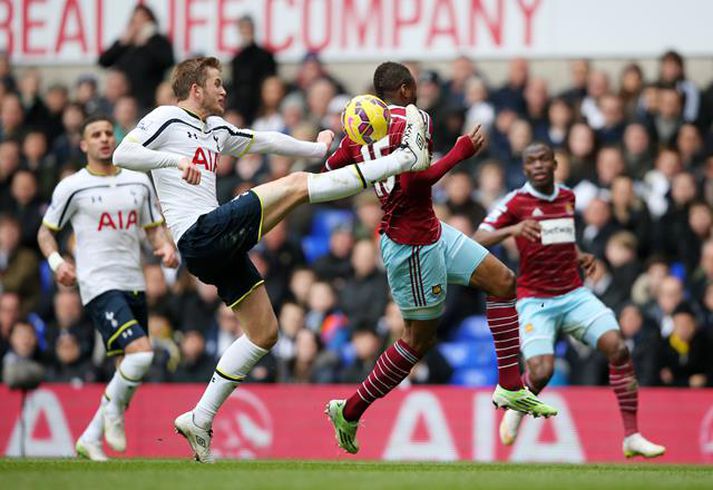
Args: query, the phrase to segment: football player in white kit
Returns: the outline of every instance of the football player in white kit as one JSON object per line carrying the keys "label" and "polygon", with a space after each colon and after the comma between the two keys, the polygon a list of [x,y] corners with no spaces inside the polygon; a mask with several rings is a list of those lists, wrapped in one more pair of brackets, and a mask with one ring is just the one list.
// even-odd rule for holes
{"label": "football player in white kit", "polygon": [[[178,261],[175,247],[169,236],[150,182],[145,174],[119,168],[112,164],[112,154],[116,146],[112,121],[103,115],[87,118],[82,126],[80,147],[87,155],[88,166],[58,183],[38,234],[39,245],[59,283],[69,288],[78,282],[82,302],[104,340],[107,355],[124,355],[106,389],[96,414],[76,444],[77,455],[101,462],[107,458],[102,448],[102,433],[111,449],[125,451],[124,411],[153,360],[153,351],[147,335],[148,329],[144,278],[140,254],[141,228],[145,232],[155,251],[167,267],[177,267]],[[75,266],[60,255],[54,234],[70,222],[76,237]]]}
{"label": "football player in white kit", "polygon": [[216,197],[216,165],[220,154],[270,153],[320,159],[325,157],[334,136],[331,131],[322,131],[315,142],[300,141],[280,133],[238,129],[222,118],[226,93],[222,83],[220,62],[211,56],[185,60],[177,66],[172,77],[172,85],[179,105],[158,107],[142,119],[120,144],[114,155],[114,164],[136,170],[151,171],[165,217],[187,269],[203,282],[215,285],[222,300],[234,310],[245,333],[225,351],[204,394],[194,409],[179,416],[174,423],[176,430],[187,439],[196,459],[201,462],[212,462],[210,447],[212,422],[219,408],[260,358],[264,356],[277,340],[278,324],[260,275],[248,256],[248,251],[296,206],[308,202],[325,202],[354,195],[373,183],[402,172],[423,170],[430,164],[423,122],[415,106],[409,106],[402,147],[387,157],[319,174],[296,172],[282,178],[256,187],[220,207]]}

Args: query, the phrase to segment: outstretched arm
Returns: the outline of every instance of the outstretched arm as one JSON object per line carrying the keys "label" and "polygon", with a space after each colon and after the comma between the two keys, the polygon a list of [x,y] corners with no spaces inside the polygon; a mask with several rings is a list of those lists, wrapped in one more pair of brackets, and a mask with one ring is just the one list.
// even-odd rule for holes
{"label": "outstretched arm", "polygon": [[415,182],[424,183],[432,185],[439,181],[444,175],[459,163],[477,154],[485,145],[485,136],[483,131],[481,125],[477,125],[469,134],[460,136],[456,143],[446,155],[434,163],[427,169],[423,171],[414,173],[412,179]]}
{"label": "outstretched arm", "polygon": [[485,247],[489,247],[499,243],[510,237],[523,237],[531,241],[536,241],[540,239],[540,226],[538,222],[534,220],[529,219],[520,222],[516,224],[497,229],[487,224],[482,224],[473,236],[473,239]]}
{"label": "outstretched arm", "polygon": [[271,131],[255,131],[253,134],[253,139],[246,152],[263,154],[270,153],[294,157],[315,158],[324,158],[334,138],[334,133],[329,130],[324,130],[318,134],[316,142],[311,142],[299,140],[279,132]]}

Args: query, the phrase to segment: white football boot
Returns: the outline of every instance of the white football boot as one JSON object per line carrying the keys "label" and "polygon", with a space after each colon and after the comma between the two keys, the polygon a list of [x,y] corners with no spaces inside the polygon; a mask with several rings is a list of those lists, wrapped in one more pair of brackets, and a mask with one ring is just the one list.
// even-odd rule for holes
{"label": "white football boot", "polygon": [[106,455],[103,450],[101,441],[89,441],[80,439],[76,443],[75,447],[77,456],[85,458],[93,461],[102,462],[110,460]]}
{"label": "white football boot", "polygon": [[645,438],[639,433],[635,433],[624,438],[622,446],[625,457],[629,458],[637,456],[642,456],[645,458],[654,458],[663,455],[667,449],[664,446],[653,443]]}
{"label": "white football boot", "polygon": [[107,443],[113,450],[120,452],[126,451],[126,444],[127,446],[125,431],[124,415],[123,411],[117,414],[109,412],[105,409],[103,412],[104,424],[104,436]]}
{"label": "white football boot", "polygon": [[402,141],[398,151],[408,152],[412,154],[409,159],[409,163],[403,170],[413,172],[420,171],[426,169],[430,166],[430,156],[426,138],[426,127],[421,112],[413,105],[411,104],[406,107],[406,125],[402,137]]}
{"label": "white football boot", "polygon": [[211,454],[210,447],[212,436],[212,430],[206,430],[194,424],[192,410],[177,417],[174,422],[174,426],[177,433],[183,436],[188,442],[192,450],[195,460],[202,463],[214,463],[214,459]]}

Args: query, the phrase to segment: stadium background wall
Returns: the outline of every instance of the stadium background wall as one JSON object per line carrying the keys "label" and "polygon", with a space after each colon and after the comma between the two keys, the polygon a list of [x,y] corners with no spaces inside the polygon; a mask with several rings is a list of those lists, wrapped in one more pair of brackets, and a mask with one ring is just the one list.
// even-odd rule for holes
{"label": "stadium background wall", "polygon": [[[365,419],[360,435],[362,449],[358,459],[415,460],[537,461],[542,462],[621,462],[621,422],[613,395],[609,388],[568,388],[547,390],[542,398],[560,409],[559,417],[548,420],[526,419],[516,444],[507,449],[498,442],[497,431],[500,414],[492,409],[489,390],[474,390],[450,387],[399,390],[376,404]],[[236,390],[219,414],[215,424],[214,452],[224,458],[272,458],[341,459],[346,457],[336,446],[331,428],[322,412],[325,401],[334,396],[346,396],[352,388],[347,386],[284,386],[246,386]],[[640,394],[640,427],[653,439],[667,446],[669,452],[654,463],[713,463],[713,390],[641,389]],[[73,454],[74,441],[91,417],[103,386],[46,385],[29,396],[25,413],[27,428],[27,456],[68,457]],[[152,384],[139,390],[127,414],[128,457],[188,457],[187,447],[182,439],[174,434],[171,422],[178,412],[200,396],[203,385],[168,385]],[[0,450],[7,456],[18,456],[20,451],[19,394],[0,386]]]}

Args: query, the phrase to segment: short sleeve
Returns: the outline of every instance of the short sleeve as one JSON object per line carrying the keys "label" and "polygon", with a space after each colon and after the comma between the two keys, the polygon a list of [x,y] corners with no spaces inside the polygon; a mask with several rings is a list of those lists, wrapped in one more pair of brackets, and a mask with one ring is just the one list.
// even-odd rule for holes
{"label": "short sleeve", "polygon": [[72,188],[65,179],[59,183],[53,192],[50,204],[47,209],[43,218],[43,224],[48,228],[54,231],[58,231],[62,229],[71,218],[76,210],[73,198],[75,193]]}
{"label": "short sleeve", "polygon": [[142,204],[140,220],[141,226],[144,228],[150,228],[162,225],[164,221],[159,205],[158,200],[153,188],[147,178],[146,190],[147,189],[145,198]]}
{"label": "short sleeve", "polygon": [[514,199],[516,194],[512,192],[502,199],[480,224],[479,229],[487,231],[494,231],[515,224],[519,221],[514,211]]}

